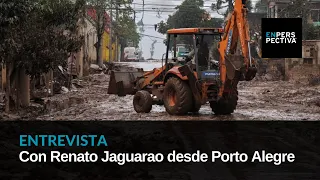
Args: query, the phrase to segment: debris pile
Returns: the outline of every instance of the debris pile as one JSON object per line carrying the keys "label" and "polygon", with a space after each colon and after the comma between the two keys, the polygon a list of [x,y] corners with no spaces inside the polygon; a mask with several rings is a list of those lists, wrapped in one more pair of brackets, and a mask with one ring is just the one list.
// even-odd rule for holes
{"label": "debris pile", "polygon": [[255,79],[259,81],[277,81],[284,80],[284,76],[283,75],[279,70],[275,68],[276,69],[267,69],[266,73],[262,75],[259,76],[258,74]]}
{"label": "debris pile", "polygon": [[306,83],[309,85],[316,85],[319,83],[320,73],[320,66],[306,64],[302,64],[300,65],[296,65],[288,70],[287,74],[287,78],[291,81],[295,82],[296,83]]}
{"label": "debris pile", "polygon": [[100,67],[98,66],[100,65],[95,64],[91,64],[90,67],[90,71],[89,69],[90,74],[94,74],[102,72],[104,68],[102,68],[106,66]]}
{"label": "debris pile", "polygon": [[260,81],[277,81],[284,80],[285,74],[284,65],[283,60],[273,60],[271,61],[262,60],[258,61],[258,71],[255,80]]}
{"label": "debris pile", "polygon": [[308,79],[308,82],[310,86],[313,86],[320,85],[320,74],[319,76],[313,75],[311,74]]}

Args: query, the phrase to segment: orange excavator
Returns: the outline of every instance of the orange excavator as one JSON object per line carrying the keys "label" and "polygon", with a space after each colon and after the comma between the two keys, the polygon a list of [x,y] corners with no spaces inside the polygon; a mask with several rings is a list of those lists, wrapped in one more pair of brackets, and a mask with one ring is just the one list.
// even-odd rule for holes
{"label": "orange excavator", "polygon": [[[134,95],[133,100],[133,104],[134,108],[137,113],[150,113],[153,104],[164,105],[167,112],[171,115],[184,115],[190,113],[197,113],[201,107],[208,102],[214,113],[224,115],[233,113],[237,105],[238,95],[237,86],[239,81],[250,81],[255,77],[257,70],[254,60],[251,55],[250,48],[249,26],[247,20],[247,15],[246,0],[235,0],[234,9],[232,13],[228,16],[226,24],[224,28],[189,28],[171,29],[167,31],[167,48],[165,56],[162,60],[162,67],[146,72],[139,70],[135,72],[123,72],[111,71],[108,93],[123,96],[129,94]],[[178,59],[176,50],[177,40],[178,36],[188,36],[192,42],[193,52],[181,60]],[[211,54],[208,46],[213,43],[217,40],[218,46],[216,50],[216,56]],[[173,58],[169,59],[169,53],[173,46]]]}

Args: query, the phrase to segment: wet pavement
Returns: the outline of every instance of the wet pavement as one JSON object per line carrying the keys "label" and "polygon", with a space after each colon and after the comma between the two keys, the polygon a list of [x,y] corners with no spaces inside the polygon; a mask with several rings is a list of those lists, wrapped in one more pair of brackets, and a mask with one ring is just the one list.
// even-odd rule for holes
{"label": "wet pavement", "polygon": [[[139,114],[134,111],[133,106],[133,96],[129,95],[125,97],[119,97],[116,95],[111,95],[107,94],[109,75],[99,74],[91,75],[89,82],[85,88],[80,89],[76,92],[71,92],[73,96],[86,99],[85,103],[79,104],[63,110],[49,113],[39,117],[36,119],[43,120],[132,120],[320,120],[320,86],[307,86],[302,83],[298,84],[285,81],[275,81],[263,82],[254,80],[250,82],[240,82],[238,87],[239,91],[239,99],[237,109],[232,115],[224,116],[216,116],[211,110],[209,104],[203,105],[198,115],[178,116],[171,116],[167,114],[163,106],[154,105],[151,112],[146,114]],[[158,66],[157,64],[152,67],[149,62],[137,63],[134,66],[150,70]]]}

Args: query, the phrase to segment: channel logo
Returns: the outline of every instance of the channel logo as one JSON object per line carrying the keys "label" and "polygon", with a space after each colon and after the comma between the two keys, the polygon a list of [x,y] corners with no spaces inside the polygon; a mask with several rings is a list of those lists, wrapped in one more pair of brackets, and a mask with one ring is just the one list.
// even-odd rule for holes
{"label": "channel logo", "polygon": [[268,44],[296,44],[297,42],[296,33],[294,32],[266,32],[266,37],[265,42]]}

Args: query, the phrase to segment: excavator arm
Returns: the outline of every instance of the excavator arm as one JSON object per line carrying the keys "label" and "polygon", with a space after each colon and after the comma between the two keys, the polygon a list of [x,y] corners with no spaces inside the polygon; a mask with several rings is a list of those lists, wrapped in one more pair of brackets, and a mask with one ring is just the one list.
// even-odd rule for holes
{"label": "excavator arm", "polygon": [[[256,69],[254,60],[251,56],[250,47],[250,42],[249,25],[247,19],[247,14],[248,10],[245,5],[247,0],[235,0],[233,12],[229,14],[222,39],[219,43],[220,63],[220,78],[222,84],[219,91],[219,97],[222,97],[223,93],[226,91],[225,86],[227,80],[233,81],[231,80],[239,81],[239,76],[234,75],[236,71],[241,72],[241,76],[248,81],[253,79],[256,73]],[[240,44],[241,56],[235,56],[236,50]],[[237,59],[237,61],[233,60]]]}

